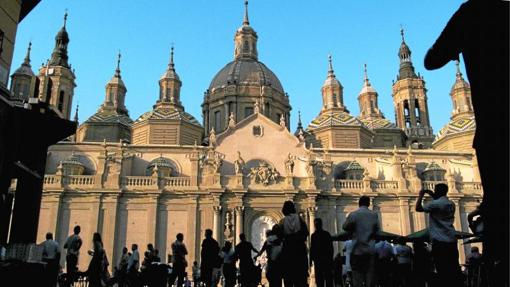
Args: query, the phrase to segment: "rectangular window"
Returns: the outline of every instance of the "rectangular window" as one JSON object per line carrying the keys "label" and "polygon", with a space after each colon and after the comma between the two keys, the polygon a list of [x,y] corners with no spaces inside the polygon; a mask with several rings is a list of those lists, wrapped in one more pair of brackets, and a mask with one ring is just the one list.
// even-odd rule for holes
{"label": "rectangular window", "polygon": [[246,118],[247,117],[253,114],[254,112],[253,107],[245,107],[244,117]]}
{"label": "rectangular window", "polygon": [[281,114],[280,113],[276,113],[276,119],[279,123],[281,116]]}
{"label": "rectangular window", "polygon": [[214,122],[214,126],[215,132],[220,132],[221,130],[221,111],[216,111],[214,114],[215,121]]}

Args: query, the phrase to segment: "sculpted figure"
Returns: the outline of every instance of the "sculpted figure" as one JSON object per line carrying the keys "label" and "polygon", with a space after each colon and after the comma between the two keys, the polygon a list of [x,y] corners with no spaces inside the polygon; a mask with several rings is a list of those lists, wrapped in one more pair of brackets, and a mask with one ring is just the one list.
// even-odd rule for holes
{"label": "sculpted figure", "polygon": [[288,158],[285,162],[286,171],[288,175],[292,175],[293,174],[294,162],[292,155],[289,152],[288,154]]}
{"label": "sculpted figure", "polygon": [[241,156],[240,152],[238,150],[238,157],[234,162],[234,167],[236,176],[238,174],[242,174],[245,165],[245,161],[244,160]]}

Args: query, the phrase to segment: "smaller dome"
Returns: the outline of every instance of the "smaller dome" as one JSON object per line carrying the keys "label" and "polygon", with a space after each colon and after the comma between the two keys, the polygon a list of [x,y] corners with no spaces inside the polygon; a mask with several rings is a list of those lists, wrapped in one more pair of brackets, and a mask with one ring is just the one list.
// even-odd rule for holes
{"label": "smaller dome", "polygon": [[353,162],[352,160],[344,170],[345,171],[360,171],[360,170],[364,171],[364,169],[355,159]]}
{"label": "smaller dome", "polygon": [[62,165],[66,165],[83,166],[84,168],[84,164],[80,162],[79,157],[73,152],[70,156],[63,160],[61,162]]}
{"label": "smaller dome", "polygon": [[174,79],[180,81],[180,79],[178,75],[175,70],[176,69],[168,69],[161,75],[160,79]]}
{"label": "smaller dome", "polygon": [[404,42],[402,42],[399,49],[399,56],[402,55],[410,55],[411,53],[410,49],[406,43]]}
{"label": "smaller dome", "polygon": [[433,161],[429,163],[423,171],[423,172],[436,171],[445,171],[445,169],[444,169],[435,162]]}
{"label": "smaller dome", "polygon": [[110,84],[117,85],[125,87],[125,85],[121,77],[116,75],[114,75],[107,84],[107,85]]}
{"label": "smaller dome", "polygon": [[170,168],[174,169],[175,168],[171,161],[168,159],[164,157],[161,156],[151,161],[147,168],[150,169],[151,169],[157,166],[159,168]]}
{"label": "smaller dome", "polygon": [[65,28],[66,27],[62,27],[58,33],[57,34],[55,38],[58,42],[58,40],[62,40],[64,42],[69,42],[69,37],[68,33]]}

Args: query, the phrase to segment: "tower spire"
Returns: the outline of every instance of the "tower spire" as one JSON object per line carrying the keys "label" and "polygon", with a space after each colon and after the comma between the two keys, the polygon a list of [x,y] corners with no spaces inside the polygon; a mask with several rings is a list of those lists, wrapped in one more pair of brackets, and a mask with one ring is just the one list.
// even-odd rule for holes
{"label": "tower spire", "polygon": [[26,55],[24,59],[23,65],[30,66],[30,60],[31,62],[30,56],[32,43],[30,41],[27,49]]}
{"label": "tower spire", "polygon": [[328,58],[329,66],[328,75],[336,76],[334,74],[334,72],[332,62],[332,55],[330,54],[328,54]]}
{"label": "tower spire", "polygon": [[169,66],[169,68],[174,69],[174,46],[172,42],[170,57]]}
{"label": "tower spire", "polygon": [[367,65],[365,62],[364,67],[364,82],[366,86],[368,84],[369,86],[369,81],[367,73]]}
{"label": "tower spire", "polygon": [[243,25],[249,26],[247,25],[249,25],[248,10],[248,0],[245,0],[244,3],[245,7],[245,11],[244,16]]}
{"label": "tower spire", "polygon": [[115,72],[115,77],[119,77],[120,79],[120,73],[121,73],[120,69],[121,53],[119,49],[117,60],[117,66]]}
{"label": "tower spire", "polygon": [[403,26],[401,24],[400,35],[401,33],[402,43],[405,43],[404,30]]}
{"label": "tower spire", "polygon": [[80,122],[79,121],[78,113],[79,111],[79,104],[78,102],[75,110],[74,121],[76,123]]}

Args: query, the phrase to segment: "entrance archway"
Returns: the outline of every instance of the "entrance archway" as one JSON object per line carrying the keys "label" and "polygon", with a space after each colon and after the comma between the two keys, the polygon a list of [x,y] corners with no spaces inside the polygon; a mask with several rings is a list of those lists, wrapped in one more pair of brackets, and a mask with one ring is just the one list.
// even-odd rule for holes
{"label": "entrance archway", "polygon": [[[271,230],[274,225],[277,224],[277,220],[273,217],[268,215],[262,215],[254,219],[251,225],[250,230],[251,237],[250,239],[255,249],[260,250],[262,247],[266,239],[266,231]],[[257,263],[259,263],[264,267],[267,261],[265,252],[261,257],[258,258]]]}

